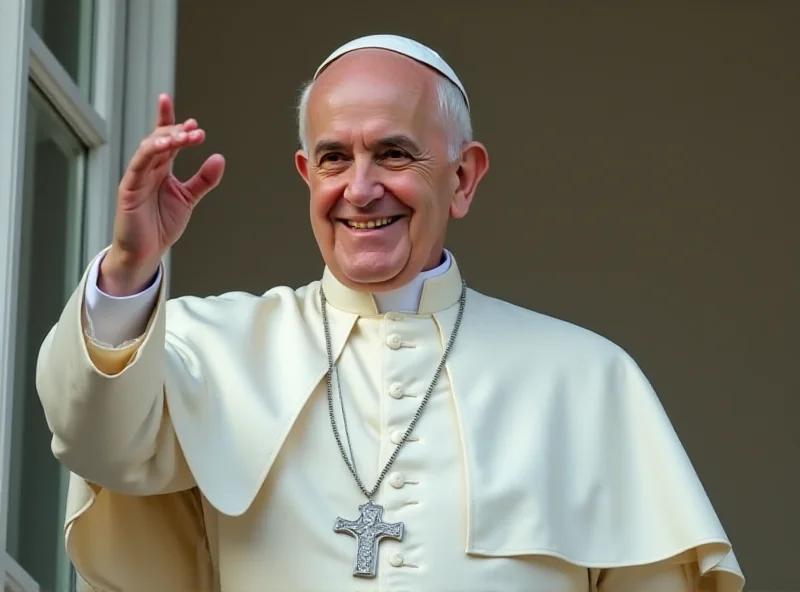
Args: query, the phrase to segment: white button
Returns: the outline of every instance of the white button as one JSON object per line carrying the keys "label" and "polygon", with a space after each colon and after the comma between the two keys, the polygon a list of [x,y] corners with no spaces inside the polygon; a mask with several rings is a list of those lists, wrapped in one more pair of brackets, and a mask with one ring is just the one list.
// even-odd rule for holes
{"label": "white button", "polygon": [[401,399],[404,395],[403,386],[399,383],[394,383],[389,386],[388,394],[392,397],[396,399]]}
{"label": "white button", "polygon": [[389,480],[390,485],[395,488],[398,489],[403,487],[405,483],[405,478],[401,473],[397,473],[397,472],[390,475]]}
{"label": "white button", "polygon": [[399,349],[402,344],[402,340],[400,336],[396,334],[392,334],[387,337],[386,343],[389,347],[395,350]]}
{"label": "white button", "polygon": [[[405,435],[405,431],[398,430],[393,432],[390,436],[390,440],[393,444],[400,445]],[[414,442],[420,439],[412,433],[408,436],[407,442]]]}
{"label": "white button", "polygon": [[395,553],[390,556],[389,561],[390,565],[394,567],[399,567],[403,565],[404,559],[403,555],[399,553]]}

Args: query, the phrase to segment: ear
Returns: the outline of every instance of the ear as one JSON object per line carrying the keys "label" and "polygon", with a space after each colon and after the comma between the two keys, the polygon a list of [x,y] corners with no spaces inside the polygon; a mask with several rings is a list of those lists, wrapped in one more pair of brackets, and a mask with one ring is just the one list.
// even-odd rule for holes
{"label": "ear", "polygon": [[309,163],[308,158],[303,150],[299,149],[295,154],[295,165],[297,170],[301,177],[310,188],[309,169]]}
{"label": "ear", "polygon": [[455,172],[457,184],[449,212],[453,218],[463,218],[468,212],[479,183],[487,172],[489,167],[488,151],[484,145],[478,142],[471,142],[462,149],[461,157]]}

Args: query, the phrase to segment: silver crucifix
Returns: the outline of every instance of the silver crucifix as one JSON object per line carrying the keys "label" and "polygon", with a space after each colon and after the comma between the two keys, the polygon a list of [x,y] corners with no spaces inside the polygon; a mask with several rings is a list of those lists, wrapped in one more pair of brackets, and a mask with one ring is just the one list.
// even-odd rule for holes
{"label": "silver crucifix", "polygon": [[384,539],[402,540],[404,526],[402,522],[391,524],[382,522],[383,507],[370,501],[359,506],[360,517],[354,521],[337,518],[333,532],[347,534],[357,539],[357,551],[353,575],[357,577],[373,578],[376,574],[379,542]]}

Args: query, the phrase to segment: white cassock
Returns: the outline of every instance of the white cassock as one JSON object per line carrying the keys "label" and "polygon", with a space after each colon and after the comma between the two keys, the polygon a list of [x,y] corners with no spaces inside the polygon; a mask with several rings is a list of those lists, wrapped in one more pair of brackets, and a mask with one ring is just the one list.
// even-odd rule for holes
{"label": "white cassock", "polygon": [[[37,381],[57,457],[72,471],[66,529],[67,550],[83,578],[102,591],[357,592],[628,592],[741,591],[744,579],[725,533],[654,391],[631,358],[617,346],[588,330],[467,290],[464,318],[451,354],[420,419],[374,499],[384,507],[384,522],[405,524],[403,539],[381,542],[376,578],[354,578],[356,539],[332,531],[337,518],[355,519],[365,499],[346,467],[332,433],[326,389],[327,362],[319,289],[324,285],[332,340],[357,470],[369,489],[420,405],[453,328],[461,289],[461,274],[450,254],[445,263],[402,291],[377,299],[344,287],[326,269],[321,280],[300,288],[277,287],[261,295],[231,293],[211,298],[183,297],[165,302],[159,283],[135,298],[100,302],[91,266],[42,346]],[[114,348],[97,340],[110,332],[117,337],[131,330],[138,338]],[[93,327],[86,321],[84,295],[89,294]]]}

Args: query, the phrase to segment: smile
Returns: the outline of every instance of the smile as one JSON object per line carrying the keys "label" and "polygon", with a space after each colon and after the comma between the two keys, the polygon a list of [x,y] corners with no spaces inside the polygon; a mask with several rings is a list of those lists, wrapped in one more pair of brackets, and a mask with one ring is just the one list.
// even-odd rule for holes
{"label": "smile", "polygon": [[401,218],[403,216],[393,216],[391,217],[384,217],[366,221],[342,220],[342,222],[352,229],[360,230],[375,229],[389,226]]}

